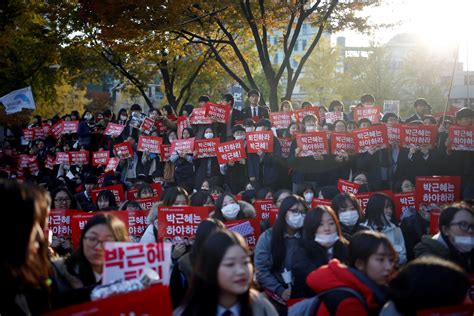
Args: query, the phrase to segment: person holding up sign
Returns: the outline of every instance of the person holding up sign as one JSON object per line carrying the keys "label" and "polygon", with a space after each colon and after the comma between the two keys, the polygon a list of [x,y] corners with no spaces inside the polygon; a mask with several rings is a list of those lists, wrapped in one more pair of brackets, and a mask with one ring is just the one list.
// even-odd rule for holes
{"label": "person holding up sign", "polygon": [[[194,185],[194,179],[195,171],[193,161],[193,155],[188,153],[176,151],[172,153],[171,152],[170,161],[175,164],[174,176],[177,185],[185,188],[188,192],[192,192]],[[194,134],[192,128],[183,128],[182,137],[183,140],[188,139],[194,137]]]}
{"label": "person holding up sign", "polygon": [[57,308],[89,301],[91,292],[95,286],[99,285],[101,281],[104,261],[104,243],[120,241],[125,242],[129,240],[126,226],[121,220],[114,216],[109,214],[97,214],[89,220],[82,231],[81,235],[79,248],[69,257],[56,260],[52,262],[52,305]]}
{"label": "person holding up sign", "polygon": [[[243,190],[243,189],[249,180],[247,174],[246,159],[241,159],[235,162],[230,162],[223,165],[221,163],[220,168],[221,174],[225,175],[224,182],[231,190],[232,194],[236,194]],[[240,123],[232,128],[233,138],[236,140],[245,140],[245,129]]]}

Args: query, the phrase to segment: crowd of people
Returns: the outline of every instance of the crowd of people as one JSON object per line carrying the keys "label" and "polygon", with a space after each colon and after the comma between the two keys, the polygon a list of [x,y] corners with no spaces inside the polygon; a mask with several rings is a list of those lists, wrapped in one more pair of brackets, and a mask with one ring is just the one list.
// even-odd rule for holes
{"label": "crowd of people", "polygon": [[[109,211],[134,211],[143,207],[132,198],[118,202],[111,190],[101,190],[94,200],[92,190],[120,184],[125,192],[135,190],[137,199],[157,197],[152,184],[159,184],[163,191],[148,213],[148,226],[140,238],[141,243],[162,242],[157,226],[160,207],[187,206],[209,206],[211,211],[187,242],[177,239],[173,241],[170,295],[175,315],[398,315],[413,315],[422,309],[463,304],[467,301],[470,284],[468,273],[474,273],[474,175],[473,152],[452,150],[448,134],[449,126],[474,127],[474,111],[469,108],[459,109],[454,116],[433,117],[429,103],[424,98],[414,101],[414,115],[403,121],[396,113],[384,113],[376,123],[365,117],[355,122],[354,110],[375,105],[374,96],[362,95],[360,104],[346,112],[342,101],[334,100],[327,109],[304,101],[300,108],[318,108],[319,115],[309,114],[290,122],[286,129],[276,125],[270,118],[270,109],[260,104],[260,92],[252,90],[248,92],[248,105],[241,111],[235,108],[233,96],[225,93],[219,103],[231,109],[227,123],[215,121],[209,124],[192,124],[193,110],[205,107],[211,100],[205,95],[199,97],[197,107],[187,104],[176,113],[174,107],[151,108],[146,115],[138,103],[115,114],[108,110],[100,113],[76,112],[46,120],[37,115],[25,129],[7,127],[0,157],[0,194],[6,206],[0,226],[4,248],[0,255],[0,315],[25,315],[36,314],[89,301],[91,292],[102,280],[105,242],[130,241],[126,225]],[[300,134],[325,131],[329,140],[332,133],[344,133],[382,124],[436,125],[436,145],[405,148],[396,142],[385,146],[375,145],[360,153],[345,151],[305,154],[295,138]],[[165,146],[181,139],[219,139],[220,143],[241,139],[247,145],[246,133],[266,131],[274,135],[271,151],[247,152],[244,158],[222,164],[215,155],[198,158],[195,152],[173,151],[169,155],[137,149],[142,135],[160,137]],[[460,176],[460,200],[442,206],[436,235],[430,235],[430,213],[410,207],[395,215],[395,202],[387,192],[413,192],[417,176]],[[72,249],[68,239],[49,241],[46,234],[49,209],[66,209],[97,213],[83,227],[77,249]],[[278,212],[275,222],[261,220],[261,233],[254,248],[250,248],[242,236],[226,228],[226,223],[236,220],[256,218],[255,200],[271,200]],[[108,163],[92,164],[92,155],[80,163],[58,159],[61,153],[82,152],[106,152],[109,158],[117,158],[118,164],[111,168]],[[340,192],[337,185],[339,178],[357,184],[360,192],[373,192],[364,208],[353,193]],[[67,133],[41,133],[27,137],[28,131],[55,127],[59,122],[78,122],[77,130]],[[105,135],[110,122],[124,127],[120,134]],[[342,118],[330,123],[325,120],[325,112],[343,112]],[[294,113],[293,103],[287,100],[281,103],[278,111]],[[115,146],[124,142],[130,145],[131,153],[126,156]],[[141,117],[152,121],[151,129],[136,123]],[[329,205],[314,205],[315,199],[327,200]]]}

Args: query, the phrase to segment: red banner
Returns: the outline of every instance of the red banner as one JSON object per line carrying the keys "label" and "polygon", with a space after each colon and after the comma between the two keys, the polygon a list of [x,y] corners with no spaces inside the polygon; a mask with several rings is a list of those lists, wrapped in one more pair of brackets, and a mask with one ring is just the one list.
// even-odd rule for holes
{"label": "red banner", "polygon": [[360,187],[360,184],[359,184],[342,179],[339,179],[338,181],[338,185],[337,185],[339,192],[345,192],[355,194],[357,194]]}
{"label": "red banner", "polygon": [[260,223],[261,223],[261,219],[257,217],[254,218],[228,221],[224,223],[227,229],[236,233],[240,234],[246,241],[248,245],[251,249],[255,248],[257,240],[261,234]]}
{"label": "red banner", "polygon": [[33,141],[34,137],[34,133],[33,129],[26,128],[22,130],[23,134],[23,138],[27,141],[29,142]]}
{"label": "red banner", "polygon": [[93,166],[97,166],[102,165],[107,166],[108,162],[110,158],[110,152],[108,151],[98,151],[92,153],[92,164]]}
{"label": "red banner", "polygon": [[356,153],[362,153],[366,152],[369,148],[376,147],[374,146],[386,147],[388,143],[388,138],[386,125],[380,124],[382,125],[376,125],[366,128],[359,129],[352,132],[354,136],[356,147]]}
{"label": "red banner", "polygon": [[400,129],[401,125],[399,124],[390,124],[392,125],[387,124],[387,132],[389,144],[401,143],[400,142]]}
{"label": "red banner", "polygon": [[55,162],[55,158],[53,156],[47,155],[46,159],[45,160],[45,168],[52,170],[53,170]]}
{"label": "red banner", "polygon": [[457,176],[433,176],[431,177],[416,177],[415,191],[416,193],[416,209],[420,210],[421,207],[426,207],[432,204],[445,204],[460,201],[461,183],[461,178]]}
{"label": "red banner", "polygon": [[404,211],[410,207],[415,207],[415,192],[402,192],[398,193],[394,193],[393,196],[394,201],[395,205],[394,216],[397,220],[400,220],[400,218],[403,212]]}
{"label": "red banner", "polygon": [[153,206],[155,204],[159,202],[159,197],[153,196],[155,197],[145,198],[136,198],[135,201],[140,204],[141,209],[144,210],[149,211]]}
{"label": "red banner", "polygon": [[169,161],[171,153],[171,145],[161,145],[160,148],[160,155],[161,161]]}
{"label": "red banner", "polygon": [[417,147],[424,146],[432,147],[435,145],[437,133],[437,125],[419,125],[401,125],[400,130],[400,143],[402,147],[408,148],[413,146]]}
{"label": "red banner", "polygon": [[133,150],[131,145],[129,141],[127,141],[114,145],[114,150],[116,154],[120,159],[124,159],[129,158],[133,156]]}
{"label": "red banner", "polygon": [[208,214],[213,209],[210,207],[203,207],[181,206],[167,207],[161,206],[158,211],[158,237],[159,241],[169,241],[176,242],[185,237],[189,238],[195,235],[198,226],[204,219],[208,218]]}
{"label": "red banner", "polygon": [[261,200],[256,200],[253,204],[255,208],[256,212],[256,218],[260,219],[261,220],[269,220],[270,224],[273,225],[276,220],[278,213],[279,209],[273,204],[273,200],[271,199],[259,199]]}
{"label": "red banner", "polygon": [[109,159],[106,166],[105,171],[105,172],[114,171],[115,171],[119,164],[120,160],[119,158],[109,158]]}
{"label": "red banner", "polygon": [[125,125],[113,123],[109,122],[104,132],[104,135],[115,137],[116,137],[120,136],[123,131],[125,127]]}
{"label": "red banner", "polygon": [[112,192],[114,195],[118,206],[119,204],[125,200],[124,198],[125,196],[123,186],[122,184],[117,184],[115,185],[109,186],[101,188],[94,189],[91,191],[91,195],[92,201],[95,204],[97,201],[97,197],[100,191],[108,190]]}
{"label": "red banner", "polygon": [[155,121],[149,117],[145,117],[140,127],[141,130],[148,134],[149,134],[154,127],[155,123]]}
{"label": "red banner", "polygon": [[474,151],[474,127],[450,126],[448,133],[448,137],[450,141],[449,144],[449,149],[456,151]]}
{"label": "red banner", "polygon": [[[109,315],[147,315],[151,316],[172,315],[173,311],[171,301],[169,287],[161,285],[155,285],[141,291],[135,291],[124,294],[112,296],[108,298],[104,299],[71,306],[66,308],[53,311],[46,314],[48,316],[59,316],[82,315],[94,316]],[[156,307],[156,298],[159,298],[160,304],[159,308]]]}
{"label": "red banner", "polygon": [[182,139],[182,133],[185,128],[191,127],[191,125],[188,117],[183,116],[179,116],[177,120],[177,133],[178,139]]}
{"label": "red banner", "polygon": [[[47,225],[48,232],[50,232],[52,236],[52,240],[51,245],[54,247],[61,245],[66,248],[72,249],[72,236],[71,219],[72,215],[82,213],[81,211],[65,209],[54,209],[50,211],[48,219],[48,227]],[[69,244],[69,247],[65,246]]]}
{"label": "red banner", "polygon": [[311,205],[312,208],[315,208],[319,206],[329,206],[329,208],[332,204],[332,200],[323,199],[319,198],[313,198]]}
{"label": "red banner", "polygon": [[204,107],[202,108],[195,108],[191,114],[190,123],[193,125],[209,125],[213,123],[213,120],[207,117],[206,116],[206,108]]}
{"label": "red banner", "polygon": [[289,156],[292,140],[291,136],[286,138],[278,138],[278,140],[279,140],[282,152],[282,156],[286,158],[290,157]]}
{"label": "red banner", "polygon": [[299,123],[301,123],[305,115],[315,115],[318,119],[319,121],[320,114],[319,107],[308,107],[306,108],[295,110],[296,121]]}
{"label": "red banner", "polygon": [[288,111],[289,112],[273,112],[269,113],[272,126],[278,129],[287,129],[289,126],[292,120],[293,113]]}
{"label": "red banner", "polygon": [[434,210],[430,210],[429,214],[430,220],[430,235],[434,235],[438,233],[439,231],[439,219],[441,211],[438,209]]}
{"label": "red banner", "polygon": [[28,168],[31,174],[36,175],[37,175],[39,171],[39,167],[38,162],[37,160],[31,160],[28,164]]}
{"label": "red banner", "polygon": [[77,133],[79,121],[63,121],[63,126],[62,133],[64,134]]}
{"label": "red banner", "polygon": [[241,159],[246,159],[246,153],[244,144],[244,140],[235,140],[219,144],[217,153],[217,157],[219,164],[224,164],[237,161]]}
{"label": "red banner", "polygon": [[[35,140],[40,139],[44,139],[46,134],[43,128],[44,127],[34,127],[33,130],[34,134],[34,138]],[[49,132],[49,129],[48,130]]]}
{"label": "red banner", "polygon": [[50,128],[49,133],[51,135],[57,139],[59,138],[63,130],[63,122],[60,120],[54,125]]}
{"label": "red banner", "polygon": [[220,142],[219,138],[213,138],[211,139],[207,139],[195,140],[194,145],[194,149],[196,153],[197,154],[193,157],[196,158],[201,158],[216,157],[217,153],[217,148],[220,143]]}
{"label": "red banner", "polygon": [[354,113],[354,121],[357,123],[360,119],[365,118],[369,119],[372,123],[378,123],[380,120],[380,112],[381,110],[379,106],[364,106],[366,107],[361,107],[355,108]]}
{"label": "red banner", "polygon": [[325,155],[329,154],[328,145],[328,140],[326,132],[313,132],[309,133],[299,133],[296,135],[297,147],[301,149],[299,156],[302,157],[312,156],[316,154]]}
{"label": "red banner", "polygon": [[50,123],[44,122],[46,123],[42,123],[42,127],[44,134],[45,138],[46,136],[47,135],[48,135],[52,124]]}
{"label": "red banner", "polygon": [[173,153],[177,152],[180,154],[184,153],[185,154],[192,154],[194,149],[194,138],[189,138],[187,139],[179,139],[171,141],[171,145],[170,152]]}
{"label": "red banner", "polygon": [[141,135],[140,134],[137,149],[139,151],[144,151],[148,150],[149,153],[160,153],[160,147],[163,141],[162,137],[158,137]]}
{"label": "red banner", "polygon": [[355,153],[355,143],[353,134],[349,133],[339,133],[333,132],[331,135],[331,151],[334,156],[343,152],[348,152],[346,153],[351,154]]}
{"label": "red banner", "polygon": [[258,131],[254,132],[246,132],[247,148],[247,153],[256,153],[260,151],[265,153],[269,153],[273,152],[273,131]]}
{"label": "red banner", "polygon": [[70,156],[68,152],[57,152],[56,155],[55,164],[65,164],[70,165]]}
{"label": "red banner", "polygon": [[343,120],[344,119],[344,115],[343,112],[326,112],[325,115],[325,122],[330,124],[334,124],[335,122],[339,120]]}
{"label": "red banner", "polygon": [[380,191],[378,192],[371,192],[359,193],[355,194],[356,197],[360,203],[362,211],[365,213],[365,209],[369,200],[369,198],[373,195],[377,193],[383,193],[389,195],[391,198],[392,196],[392,192],[390,191]]}
{"label": "red banner", "polygon": [[231,110],[231,107],[230,107],[226,105],[215,104],[211,102],[207,102],[205,105],[206,113],[206,117],[207,117],[221,123],[227,123],[229,119]]}
{"label": "red banner", "polygon": [[81,150],[79,151],[73,151],[69,152],[70,157],[71,165],[76,165],[81,164],[79,165],[89,164],[89,151],[85,150]]}

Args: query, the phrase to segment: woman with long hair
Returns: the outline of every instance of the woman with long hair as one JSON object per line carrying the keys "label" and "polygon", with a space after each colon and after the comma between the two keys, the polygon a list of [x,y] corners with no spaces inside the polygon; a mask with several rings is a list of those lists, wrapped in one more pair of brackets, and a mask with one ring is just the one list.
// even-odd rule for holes
{"label": "woman with long hair", "polygon": [[363,216],[361,207],[359,202],[353,193],[341,192],[335,196],[332,200],[331,207],[336,213],[339,220],[342,231],[346,239],[350,240],[351,236],[357,232],[365,229],[360,224],[363,220]]}
{"label": "woman with long hair", "polygon": [[229,231],[219,231],[210,236],[204,244],[198,257],[190,287],[183,305],[176,310],[172,315],[239,315],[243,316],[250,315],[275,315],[276,311],[263,295],[251,289],[253,270],[249,251],[243,238],[239,235]]}
{"label": "woman with long hair", "polygon": [[99,284],[102,278],[103,266],[105,257],[104,246],[104,242],[115,242],[119,241],[124,242],[128,241],[128,232],[124,223],[119,219],[113,215],[101,213],[94,216],[89,220],[82,231],[80,240],[79,247],[70,257],[52,262],[52,272],[53,276],[52,291],[52,300],[53,306],[58,307],[84,302],[90,300],[90,293],[95,286]]}
{"label": "woman with long hair", "polygon": [[272,228],[265,231],[259,238],[257,242],[254,259],[256,270],[256,278],[258,282],[263,288],[273,304],[281,314],[285,314],[287,309],[286,303],[291,296],[292,298],[291,285],[292,280],[291,271],[294,264],[294,255],[298,248],[299,242],[301,238],[301,231],[307,210],[305,202],[301,197],[294,195],[286,197],[282,202],[278,213],[278,217]]}
{"label": "woman with long hair", "polygon": [[229,193],[223,193],[218,198],[215,203],[215,209],[214,213],[212,217],[220,220],[224,222],[238,219],[255,218],[256,214],[255,208],[250,203],[243,201],[238,201],[235,196]]}

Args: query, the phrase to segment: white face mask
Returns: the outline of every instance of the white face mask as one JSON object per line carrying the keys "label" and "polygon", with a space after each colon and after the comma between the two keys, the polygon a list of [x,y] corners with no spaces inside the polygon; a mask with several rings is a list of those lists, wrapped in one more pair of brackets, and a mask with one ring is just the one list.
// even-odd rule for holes
{"label": "white face mask", "polygon": [[222,207],[221,211],[224,217],[225,218],[231,220],[237,219],[236,218],[240,210],[240,206],[236,203],[232,203]]}
{"label": "white face mask", "polygon": [[358,214],[357,210],[352,209],[350,210],[339,213],[339,219],[341,223],[347,226],[352,226],[356,224],[356,223],[359,218],[359,214]]}
{"label": "white face mask", "polygon": [[245,130],[247,132],[253,132],[255,129],[252,127],[246,127]]}
{"label": "white face mask", "polygon": [[308,193],[304,193],[304,198],[307,203],[308,203],[312,202],[314,195],[314,193],[310,192],[306,192]]}
{"label": "white face mask", "polygon": [[206,139],[210,139],[214,137],[214,134],[212,133],[205,133],[204,136]]}
{"label": "white face mask", "polygon": [[325,247],[329,247],[333,246],[336,241],[339,240],[339,236],[338,236],[337,232],[327,235],[325,234],[316,234],[315,239],[315,241]]}
{"label": "white face mask", "polygon": [[84,118],[87,120],[91,120],[92,119],[92,115],[88,114],[87,115],[86,114]]}
{"label": "white face mask", "polygon": [[290,228],[295,229],[300,229],[303,225],[305,215],[304,215],[297,213],[296,214],[292,212],[289,211],[287,216],[286,218],[286,222]]}
{"label": "white face mask", "polygon": [[455,236],[454,241],[454,245],[459,251],[463,253],[467,253],[471,251],[474,247],[474,237],[466,236]]}
{"label": "white face mask", "polygon": [[238,135],[234,137],[236,140],[240,140],[245,139],[245,135]]}
{"label": "white face mask", "polygon": [[260,126],[256,128],[256,131],[264,131],[265,129],[265,127],[261,126]]}
{"label": "white face mask", "polygon": [[126,121],[128,117],[124,115],[121,115],[120,118],[120,120],[125,121]]}
{"label": "white face mask", "polygon": [[308,132],[314,132],[316,131],[316,127],[314,126],[307,126],[306,128],[305,126],[305,131]]}

